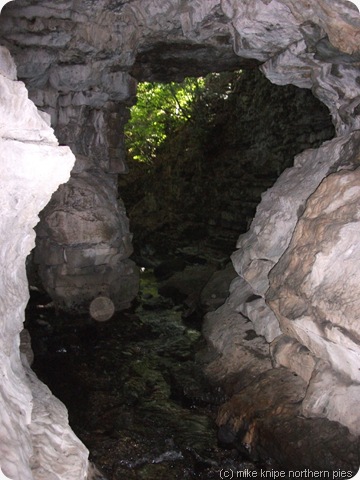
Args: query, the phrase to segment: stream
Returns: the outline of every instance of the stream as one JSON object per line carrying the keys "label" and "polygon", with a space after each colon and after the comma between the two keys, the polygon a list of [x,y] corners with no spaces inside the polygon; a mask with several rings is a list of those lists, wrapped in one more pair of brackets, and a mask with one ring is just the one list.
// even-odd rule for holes
{"label": "stream", "polygon": [[142,272],[139,296],[130,310],[117,313],[107,322],[97,322],[88,315],[68,315],[56,312],[47,296],[33,290],[26,314],[25,326],[30,331],[35,359],[32,367],[38,376],[68,408],[70,425],[90,451],[90,458],[109,480],[156,479],[219,479],[221,471],[256,470],[256,466],[242,458],[236,450],[224,448],[218,441],[215,420],[218,407],[225,399],[223,392],[217,387],[210,385],[202,373],[202,361],[206,347],[198,329],[182,322],[182,308],[158,295],[156,279],[150,269]]}

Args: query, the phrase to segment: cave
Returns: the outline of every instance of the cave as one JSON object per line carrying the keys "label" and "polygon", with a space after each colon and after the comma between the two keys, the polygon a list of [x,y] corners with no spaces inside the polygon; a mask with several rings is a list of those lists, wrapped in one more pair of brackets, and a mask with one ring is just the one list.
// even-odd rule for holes
{"label": "cave", "polygon": [[359,191],[360,17],[356,6],[345,0],[296,1],[292,0],[197,0],[193,1],[107,0],[99,2],[16,0],[4,6],[0,16],[1,119],[1,206],[1,388],[0,466],[3,475],[14,480],[95,478],[87,449],[70,429],[66,409],[31,370],[31,349],[23,327],[25,307],[29,297],[25,261],[36,242],[33,258],[44,286],[60,310],[83,313],[95,298],[109,298],[116,311],[127,309],[137,294],[139,274],[132,257],[132,237],[124,205],[118,194],[118,175],[127,172],[122,132],[136,95],[136,81],[179,81],[186,77],[237,69],[259,69],[271,83],[308,89],[329,109],[336,136],[295,156],[293,167],[286,169],[263,195],[249,229],[240,235],[230,259],[236,274],[223,303],[205,316],[201,332],[215,356],[205,367],[206,376],[227,388],[228,396],[217,413],[217,425],[223,439],[237,438],[251,459],[277,459],[281,465],[299,472],[304,468],[335,472],[350,478],[359,466],[360,417],[357,406],[360,377],[358,310],[359,223],[358,218]]}

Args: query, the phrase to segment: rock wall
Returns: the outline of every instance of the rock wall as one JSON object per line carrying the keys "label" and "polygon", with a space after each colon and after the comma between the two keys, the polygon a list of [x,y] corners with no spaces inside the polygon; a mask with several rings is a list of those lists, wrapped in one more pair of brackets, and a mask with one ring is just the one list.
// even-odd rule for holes
{"label": "rock wall", "polygon": [[[357,435],[360,431],[360,419],[355,407],[357,396],[360,391],[360,357],[358,319],[356,306],[358,283],[357,274],[359,253],[358,248],[359,216],[358,210],[360,189],[359,176],[359,146],[360,136],[357,131],[353,136],[351,144],[354,149],[348,152],[348,156],[342,155],[342,161],[347,160],[347,168],[328,175],[309,198],[304,212],[297,224],[288,248],[270,274],[270,288],[267,294],[267,301],[277,316],[283,335],[289,337],[275,356],[281,364],[289,368],[289,360],[279,358],[282,349],[295,340],[307,348],[313,359],[312,371],[306,371],[306,379],[311,381],[303,403],[303,415],[308,416],[325,416],[330,419],[339,421]],[[304,378],[301,364],[290,366],[290,368]]]}
{"label": "rock wall", "polygon": [[[100,52],[99,41],[107,43],[109,37],[104,33],[97,39],[95,29],[104,27],[100,18],[98,27],[81,11],[73,15],[66,6],[44,7],[34,6],[23,9],[19,16],[19,8],[15,4],[14,17],[8,17],[4,26],[4,31],[10,28],[12,41],[21,37],[20,43],[27,48],[27,53],[21,49],[15,53],[20,78],[26,82],[30,97],[39,108],[51,116],[51,123],[61,144],[69,146],[77,158],[69,183],[60,187],[40,215],[41,222],[37,228],[36,246],[32,259],[37,267],[32,269],[32,279],[40,277],[42,285],[60,308],[75,311],[88,311],[90,303],[95,297],[104,295],[111,298],[116,309],[127,308],[138,292],[138,271],[135,265],[129,258],[132,252],[131,238],[128,221],[122,201],[118,198],[117,176],[128,169],[124,162],[123,127],[129,115],[126,104],[134,97],[136,82],[126,72],[120,71],[109,72],[108,61],[99,59],[105,54]],[[114,49],[108,44],[108,55],[113,56]],[[84,45],[84,34],[88,39],[88,45]],[[28,35],[22,35],[29,28]],[[96,46],[89,46],[95,40]],[[90,60],[84,63],[86,56]]]}
{"label": "rock wall", "polygon": [[[324,444],[333,446],[328,457],[309,440],[304,448],[318,453],[328,469],[343,463],[346,453],[338,449],[342,443],[354,455],[358,448],[355,438],[359,436],[359,416],[355,404],[359,389],[359,358],[358,329],[356,325],[357,267],[358,257],[356,235],[358,220],[357,208],[359,156],[358,152],[359,132],[355,131],[325,143],[320,149],[305,152],[296,158],[295,166],[282,174],[272,189],[265,193],[250,230],[239,238],[238,249],[232,256],[234,266],[239,276],[232,284],[229,297],[224,306],[207,316],[204,333],[210,345],[218,352],[227,353],[208,365],[208,373],[216,381],[226,383],[230,398],[220,411],[218,421],[221,428],[230,428],[240,435],[239,443],[246,444],[254,456],[259,449],[259,437],[263,435],[263,445],[269,453],[275,438],[268,435],[280,425],[287,425],[275,440],[281,445],[286,444],[288,466],[296,465],[296,445],[292,444],[295,432],[312,430],[312,423],[306,423],[306,419],[317,418],[317,429],[322,432]],[[256,412],[248,406],[247,397],[262,396],[274,399]],[[290,398],[273,397],[275,392],[282,391],[288,383],[288,371],[295,375]],[[328,420],[344,424],[355,437],[348,443],[348,435]],[[283,454],[273,451],[273,456],[284,462]],[[254,389],[259,382],[263,387],[263,392]],[[249,333],[252,329],[261,337],[254,337]],[[230,326],[224,319],[232,319]],[[355,454],[354,466],[359,460]]]}
{"label": "rock wall", "polygon": [[[280,445],[286,422],[291,433],[319,430],[303,416],[326,417],[321,424],[325,446],[330,436],[339,435],[345,447],[309,460],[314,465],[332,465],[359,464],[357,442],[335,420],[346,426],[358,437],[360,430],[358,411],[352,407],[358,388],[359,341],[356,323],[358,288],[358,249],[354,239],[358,221],[355,205],[358,193],[358,134],[360,118],[359,69],[360,16],[355,6],[344,0],[207,0],[154,2],[150,0],[83,2],[68,0],[58,3],[22,0],[6,6],[0,20],[1,39],[15,56],[20,78],[24,79],[36,104],[49,113],[60,142],[71,146],[79,162],[72,183],[56,196],[39,230],[40,241],[54,246],[53,253],[37,256],[58,300],[66,306],[81,305],[89,300],[89,286],[93,280],[92,296],[99,293],[98,273],[107,268],[106,281],[100,285],[110,294],[113,274],[122,285],[122,278],[136,278],[129,263],[117,274],[118,265],[127,254],[129,234],[122,207],[115,204],[115,174],[125,171],[122,155],[121,136],[112,129],[126,118],[126,106],[132,101],[134,84],[129,72],[143,79],[177,79],[189,73],[206,73],[212,69],[261,64],[262,71],[273,83],[290,83],[310,89],[330,108],[338,137],[320,148],[297,156],[294,168],[284,172],[272,189],[264,195],[249,232],[240,238],[232,260],[239,276],[232,285],[228,302],[208,318],[203,332],[220,357],[207,370],[222,383],[232,376],[233,397],[219,412],[218,424],[224,428],[231,428],[251,452],[259,446],[273,455],[278,447],[282,461],[299,461],[297,440]],[[30,467],[40,479],[44,468],[51,469],[45,478],[83,478],[87,462],[78,443],[74,450],[77,463],[69,457],[55,473],[58,463],[41,461],[47,455],[44,440],[32,451],[30,420],[31,391],[20,363],[18,340],[26,300],[24,260],[33,243],[31,228],[55,185],[65,180],[63,173],[49,174],[49,167],[62,170],[67,161],[55,162],[54,141],[48,141],[39,117],[32,125],[6,131],[13,122],[4,123],[2,193],[2,261],[4,269],[1,288],[2,299],[1,348],[3,374],[2,395],[3,472],[17,478],[31,478]],[[284,384],[293,386],[294,396],[271,396],[267,387],[270,383],[279,392]],[[72,221],[62,233],[64,210],[80,219],[76,240]],[[260,389],[275,401],[258,409],[251,407]],[[37,171],[25,161],[39,143],[47,161],[36,149]],[[78,290],[77,300],[66,295],[73,284]],[[111,218],[97,222],[108,206]],[[21,167],[8,159],[18,152]],[[30,134],[31,141],[23,148],[24,135]],[[10,103],[5,118],[15,110]],[[95,200],[96,214],[89,208]],[[350,286],[343,289],[343,277]],[[71,196],[78,189],[83,194]],[[55,445],[57,438],[49,433]]]}
{"label": "rock wall", "polygon": [[46,204],[59,183],[67,181],[75,159],[68,147],[60,147],[49,125],[47,115],[40,113],[28,98],[28,93],[23,83],[17,81],[15,64],[6,48],[0,47],[0,142],[1,146],[0,165],[0,203],[1,207],[0,232],[1,245],[0,262],[0,316],[1,320],[0,335],[0,374],[1,378],[0,397],[0,470],[7,478],[23,480],[36,479],[63,479],[86,478],[88,451],[75,436],[68,424],[66,409],[36,377],[30,368],[26,355],[19,352],[20,334],[23,328],[24,310],[29,297],[25,268],[26,257],[34,246],[35,238],[34,227],[38,221],[38,213]]}
{"label": "rock wall", "polygon": [[[116,309],[127,308],[138,292],[138,271],[133,262],[128,259],[132,252],[131,238],[128,221],[122,201],[118,198],[117,183],[117,174],[125,170],[122,147],[118,146],[122,129],[128,116],[125,106],[91,97],[80,91],[86,87],[77,76],[87,74],[76,69],[76,72],[56,72],[51,78],[52,100],[46,99],[38,92],[33,95],[34,101],[42,108],[56,117],[53,122],[59,142],[70,146],[76,157],[76,163],[69,182],[61,187],[53,196],[51,201],[41,213],[34,258],[43,285],[59,307],[69,310],[88,310],[90,302],[97,296],[111,297]],[[134,87],[134,81],[125,76],[119,77],[123,91],[116,96],[125,98]],[[78,85],[69,87],[68,75],[77,77]],[[56,104],[54,112],[49,104]],[[65,93],[70,88],[76,91]]]}

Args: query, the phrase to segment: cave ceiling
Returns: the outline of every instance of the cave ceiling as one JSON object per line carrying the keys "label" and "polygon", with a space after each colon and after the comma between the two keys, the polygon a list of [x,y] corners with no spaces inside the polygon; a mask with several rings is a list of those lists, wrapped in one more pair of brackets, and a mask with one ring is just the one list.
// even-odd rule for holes
{"label": "cave ceiling", "polygon": [[[191,1],[175,0],[153,1],[145,0],[112,1],[70,0],[58,2],[51,1],[17,0],[9,3],[4,7],[0,22],[0,33],[5,43],[17,60],[19,77],[25,79],[30,87],[42,88],[49,82],[61,92],[63,87],[52,80],[50,75],[58,67],[78,65],[82,67],[87,66],[86,75],[92,80],[78,85],[79,89],[104,88],[104,76],[118,70],[129,72],[139,80],[156,80],[163,81],[180,80],[186,76],[202,75],[212,71],[232,70],[247,67],[254,67],[269,60],[292,45],[302,41],[306,43],[307,52],[320,61],[339,63],[359,62],[359,20],[355,6],[344,0],[311,2],[287,0],[261,0],[241,2],[226,0]],[[71,87],[76,88],[76,77]],[[69,70],[68,75],[77,75]]]}

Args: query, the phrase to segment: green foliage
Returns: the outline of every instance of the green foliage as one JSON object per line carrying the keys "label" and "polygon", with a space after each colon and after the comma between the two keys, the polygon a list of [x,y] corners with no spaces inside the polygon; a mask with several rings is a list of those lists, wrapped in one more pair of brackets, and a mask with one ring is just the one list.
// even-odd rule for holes
{"label": "green foliage", "polygon": [[204,86],[204,79],[200,78],[187,78],[181,83],[172,82],[168,84],[154,83],[143,82],[138,85],[137,102],[131,109],[131,118],[125,129],[125,134],[127,150],[133,159],[143,162],[150,163],[154,160],[160,147],[165,141],[168,136],[174,132],[181,126],[192,119],[192,105],[199,96]]}

